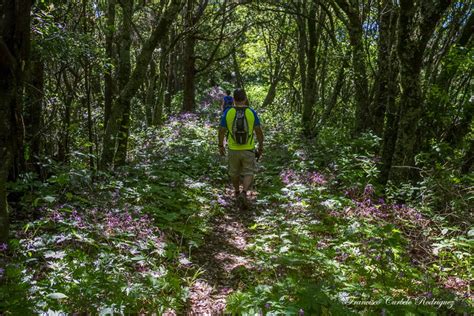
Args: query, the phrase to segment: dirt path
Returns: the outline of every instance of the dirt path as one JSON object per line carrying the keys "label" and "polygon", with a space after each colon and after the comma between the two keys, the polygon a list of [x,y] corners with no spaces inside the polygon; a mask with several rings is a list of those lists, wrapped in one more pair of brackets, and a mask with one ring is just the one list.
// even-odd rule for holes
{"label": "dirt path", "polygon": [[257,210],[255,206],[255,195],[251,196],[252,207],[247,210],[242,210],[236,207],[233,199],[231,190],[227,188],[224,200],[226,204],[225,213],[214,217],[210,223],[212,228],[201,247],[194,251],[192,258],[193,262],[202,269],[203,273],[190,290],[188,314],[193,315],[211,315],[222,314],[225,309],[227,296],[236,290],[243,287],[242,279],[249,275],[248,271],[254,269],[253,260],[247,250],[247,243],[250,235],[247,228],[252,222]]}

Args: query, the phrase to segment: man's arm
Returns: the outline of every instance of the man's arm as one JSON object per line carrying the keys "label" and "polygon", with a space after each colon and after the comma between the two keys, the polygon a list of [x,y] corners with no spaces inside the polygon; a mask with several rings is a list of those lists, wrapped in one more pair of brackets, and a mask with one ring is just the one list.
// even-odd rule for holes
{"label": "man's arm", "polygon": [[219,151],[221,155],[224,155],[225,153],[224,142],[224,138],[227,130],[226,128],[221,126],[219,129],[218,136],[218,141]]}
{"label": "man's arm", "polygon": [[259,144],[258,149],[259,154],[261,154],[263,151],[263,144],[264,138],[263,131],[261,127],[262,126],[256,126],[255,129],[256,136]]}
{"label": "man's arm", "polygon": [[219,130],[218,137],[218,141],[219,147],[223,147],[224,143],[224,139],[227,129],[223,127],[220,127]]}

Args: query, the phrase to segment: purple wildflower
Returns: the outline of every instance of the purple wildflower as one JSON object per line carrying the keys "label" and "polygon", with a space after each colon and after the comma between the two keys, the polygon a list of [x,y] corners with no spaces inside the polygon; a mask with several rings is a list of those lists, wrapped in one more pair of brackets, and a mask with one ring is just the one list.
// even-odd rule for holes
{"label": "purple wildflower", "polygon": [[364,189],[364,195],[368,196],[372,196],[374,192],[374,188],[373,185],[369,184],[368,183]]}
{"label": "purple wildflower", "polygon": [[63,215],[57,211],[53,211],[50,216],[50,218],[55,222],[59,222],[57,221],[63,220]]}
{"label": "purple wildflower", "polygon": [[0,243],[0,252],[5,251],[8,249],[8,245],[5,243]]}
{"label": "purple wildflower", "polygon": [[294,170],[285,170],[280,173],[281,180],[282,179],[283,184],[289,184],[297,179],[297,176]]}
{"label": "purple wildflower", "polygon": [[148,269],[145,265],[144,263],[138,263],[140,264],[136,265],[136,271],[139,272],[144,272],[148,271]]}
{"label": "purple wildflower", "polygon": [[317,172],[312,172],[308,173],[308,179],[309,183],[314,184],[323,185],[327,182],[324,176],[321,174]]}
{"label": "purple wildflower", "polygon": [[304,310],[302,309],[300,309],[298,313],[299,316],[304,316]]}
{"label": "purple wildflower", "polygon": [[228,204],[226,200],[221,197],[218,198],[218,203],[223,206],[227,206]]}

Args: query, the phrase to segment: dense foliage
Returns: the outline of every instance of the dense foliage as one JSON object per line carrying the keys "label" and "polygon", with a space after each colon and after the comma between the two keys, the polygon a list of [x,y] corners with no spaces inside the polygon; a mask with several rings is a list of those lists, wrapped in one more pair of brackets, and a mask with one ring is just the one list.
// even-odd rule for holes
{"label": "dense foliage", "polygon": [[[363,0],[220,1],[198,0],[143,1],[125,0],[26,1],[18,6],[15,1],[0,0],[0,42],[0,314],[15,315],[68,313],[113,314],[152,313],[171,315],[187,313],[203,314],[326,315],[445,315],[473,313],[472,274],[474,243],[473,211],[474,99],[472,95],[474,6],[467,1],[432,0],[420,1]],[[226,160],[217,152],[217,130],[224,89],[244,88],[263,125],[265,140],[249,211],[237,208],[228,181]]]}

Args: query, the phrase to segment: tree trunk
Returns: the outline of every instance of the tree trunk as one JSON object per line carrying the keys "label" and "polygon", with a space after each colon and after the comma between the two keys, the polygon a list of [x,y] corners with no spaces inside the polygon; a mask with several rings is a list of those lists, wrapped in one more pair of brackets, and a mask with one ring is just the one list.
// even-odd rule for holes
{"label": "tree trunk", "polygon": [[[460,80],[458,69],[463,63],[463,59],[467,60],[472,47],[472,42],[474,27],[474,14],[471,13],[455,42],[456,46],[451,48],[451,52],[447,55],[438,76],[435,79],[431,89],[436,92],[429,95],[427,102],[427,110],[432,112],[447,113],[452,105],[452,97],[457,98],[462,87],[464,86],[469,89],[470,76],[464,80]],[[428,127],[423,129],[426,136],[428,131],[450,144],[451,147],[455,148],[462,144],[462,139],[470,130],[471,121],[474,115],[474,106],[472,102],[465,101],[460,104],[457,117],[448,125],[441,114],[437,119],[427,122]]]}
{"label": "tree trunk", "polygon": [[[297,27],[298,37],[297,41],[298,47],[297,51],[299,72],[300,79],[301,95],[305,94],[304,93],[304,89],[306,85],[306,54],[308,44],[306,28],[306,16],[308,16],[306,2],[295,2],[298,13],[295,18]],[[302,108],[301,103],[301,99],[298,105],[300,109]]]}
{"label": "tree trunk", "polygon": [[162,54],[160,61],[159,70],[161,75],[157,77],[156,70],[155,66],[153,72],[154,70],[153,84],[154,90],[158,90],[158,97],[155,97],[155,91],[153,96],[153,125],[156,126],[161,125],[163,121],[163,106],[165,102],[167,90],[167,81],[166,70],[167,66],[168,54],[163,47]]}
{"label": "tree trunk", "polygon": [[[384,1],[380,10],[380,32],[378,58],[378,73],[376,79],[375,94],[372,107],[374,115],[371,118],[378,120],[377,117],[383,113],[385,117],[385,122],[383,130],[383,138],[381,150],[381,159],[379,179],[378,179],[381,184],[385,185],[388,181],[397,139],[399,119],[400,119],[400,105],[396,102],[399,92],[397,75],[399,71],[398,61],[396,53],[396,33],[398,14],[391,1]],[[381,117],[379,123],[373,121],[372,125],[376,134],[379,135],[380,123],[384,121]]]}
{"label": "tree trunk", "polygon": [[316,50],[318,42],[316,27],[316,16],[317,12],[316,3],[312,1],[307,21],[308,43],[306,54],[306,72],[305,85],[303,91],[303,111],[302,120],[305,136],[310,137],[312,132],[311,124],[313,116],[313,110],[316,99]]}
{"label": "tree trunk", "polygon": [[388,83],[387,89],[386,110],[386,121],[383,136],[383,140],[381,152],[381,160],[379,180],[381,184],[385,185],[389,179],[391,167],[397,139],[398,131],[398,126],[400,118],[400,106],[396,100],[399,93],[398,86],[398,81],[396,78],[396,74],[398,71],[398,64],[396,59],[392,59],[389,72],[393,74],[393,78]]}
{"label": "tree trunk", "polygon": [[30,63],[29,82],[27,93],[27,100],[25,104],[24,118],[25,126],[25,137],[26,151],[25,156],[28,170],[32,170],[39,174],[40,174],[40,166],[39,161],[41,145],[41,138],[39,132],[41,128],[41,124],[44,90],[44,66],[42,61],[38,57]]}
{"label": "tree trunk", "polygon": [[369,101],[368,84],[365,61],[366,57],[363,39],[363,35],[362,22],[359,11],[358,6],[352,6],[345,0],[336,0],[337,3],[347,16],[347,22],[346,26],[348,30],[352,52],[352,65],[354,73],[354,81],[356,106],[355,121],[354,134],[357,135],[372,128],[370,125]]}
{"label": "tree trunk", "polygon": [[173,62],[172,64],[172,59],[176,57],[171,56],[174,54],[170,54],[169,58],[168,56],[166,79],[166,89],[164,93],[164,96],[163,107],[167,114],[171,113],[171,104],[172,98],[175,92],[175,73],[174,68],[175,64]]}
{"label": "tree trunk", "polygon": [[394,53],[396,20],[397,18],[394,5],[391,0],[383,0],[379,8],[379,32],[378,45],[377,68],[377,74],[374,82],[375,88],[375,93],[371,108],[370,127],[377,136],[382,136],[384,127],[384,120],[388,97],[389,99],[389,87],[390,82],[395,80],[396,73],[391,72],[392,59],[396,58]]}
{"label": "tree trunk", "polygon": [[64,84],[66,88],[64,103],[64,114],[62,120],[60,136],[61,140],[58,146],[58,154],[57,159],[61,162],[67,162],[69,158],[70,129],[72,113],[71,112],[73,104],[73,101],[76,96],[75,89],[78,78],[75,78],[75,81],[71,84],[68,78],[68,74],[65,68],[62,72],[62,76]]}
{"label": "tree trunk", "polygon": [[[418,175],[415,168],[415,157],[419,150],[420,142],[418,124],[421,118],[422,112],[423,102],[420,79],[423,57],[426,46],[433,33],[435,28],[443,13],[449,5],[450,0],[432,1],[435,3],[421,3],[419,8],[410,0],[400,0],[400,11],[398,21],[398,41],[397,50],[400,63],[400,82],[402,91],[400,99],[400,119],[397,136],[396,146],[393,159],[393,163],[391,167],[390,178],[396,181],[402,181],[410,179],[416,179]],[[421,11],[421,22],[416,23],[415,19],[418,11]],[[393,164],[397,165],[396,169],[393,168]],[[418,30],[419,34],[415,34]]]}
{"label": "tree trunk", "polygon": [[[172,98],[176,91],[176,78],[175,69],[177,54],[172,53],[168,52],[167,56],[163,56],[166,58],[163,61],[164,71],[160,76],[166,76],[165,83],[165,89],[163,92],[163,103],[162,108],[167,114],[171,114],[171,104]],[[164,41],[169,43],[173,41],[175,37],[175,30],[176,29],[172,28],[169,35]]]}
{"label": "tree trunk", "polygon": [[265,98],[262,104],[262,108],[264,108],[269,105],[272,104],[276,96],[276,89],[279,82],[279,79],[273,79],[271,83]]}
{"label": "tree trunk", "polygon": [[474,140],[471,139],[469,145],[468,149],[465,154],[463,159],[463,163],[461,167],[461,173],[463,174],[467,174],[472,171],[471,170],[474,162]]}
{"label": "tree trunk", "polygon": [[315,137],[317,137],[320,131],[324,126],[327,120],[331,114],[334,107],[336,106],[338,97],[343,86],[345,77],[345,72],[348,65],[348,54],[347,54],[341,62],[341,64],[338,73],[335,85],[332,92],[330,99],[322,114],[317,126],[315,130]]}
{"label": "tree trunk", "polygon": [[183,112],[190,112],[194,110],[195,106],[195,78],[196,74],[195,63],[194,48],[195,50],[195,40],[191,34],[185,41],[184,54],[184,67],[183,72],[184,78],[183,101]]}
{"label": "tree trunk", "polygon": [[156,95],[155,97],[156,89],[157,74],[156,71],[156,65],[153,60],[150,62],[149,69],[148,81],[145,90],[146,88],[145,95],[145,102],[144,102],[147,124],[147,126],[154,126],[157,102],[156,101]]}
{"label": "tree trunk", "polygon": [[[93,147],[94,143],[93,134],[93,129],[91,101],[91,67],[89,57],[85,55],[84,62],[84,83],[85,93],[84,102],[87,113],[88,142],[89,160],[89,169],[94,171],[94,164]],[[83,0],[83,28],[84,34],[88,34],[88,21],[87,4],[88,0]]]}
{"label": "tree trunk", "polygon": [[0,155],[2,163],[0,165],[0,243],[7,242],[9,235],[9,220],[6,185],[9,172],[16,155],[18,154],[18,130],[21,125],[17,125],[21,113],[23,66],[27,70],[30,42],[30,12],[32,4],[31,0],[26,0],[15,2],[8,0],[1,0],[0,6],[0,46]]}
{"label": "tree trunk", "polygon": [[114,83],[112,75],[113,71],[113,67],[115,59],[113,52],[113,47],[115,28],[115,7],[116,3],[115,0],[108,0],[107,19],[107,27],[105,40],[106,44],[106,56],[108,60],[109,66],[107,70],[104,75],[104,83],[105,87],[104,98],[104,127],[106,126],[109,118],[113,102],[114,92]]}
{"label": "tree trunk", "polygon": [[195,46],[196,42],[195,35],[193,30],[194,24],[194,0],[187,0],[186,10],[185,29],[189,31],[189,33],[186,37],[184,41],[183,62],[184,88],[183,93],[183,112],[192,112],[195,107],[195,79],[196,75],[195,60]]}
{"label": "tree trunk", "polygon": [[[442,69],[439,75],[436,80],[436,84],[441,88],[443,92],[447,93],[449,89],[452,79],[461,65],[458,61],[454,63],[447,63]],[[474,30],[474,13],[471,13],[464,26],[461,32],[459,37],[456,42],[456,48],[463,48],[467,46],[473,36]],[[467,49],[460,50],[460,55],[463,56],[467,54],[471,50]],[[458,55],[457,58],[461,58]]]}
{"label": "tree trunk", "polygon": [[[131,61],[130,57],[132,24],[133,10],[133,0],[124,0],[121,2],[122,12],[122,27],[120,39],[118,62],[118,82],[120,91],[123,90],[130,79],[131,69]],[[121,110],[123,112],[119,129],[118,138],[118,146],[115,158],[115,166],[121,166],[125,164],[128,144],[129,131],[130,115],[131,99],[121,99],[119,103],[116,104]]]}
{"label": "tree trunk", "polygon": [[[137,62],[128,82],[117,98],[117,103],[122,104],[128,99],[132,98],[142,83],[152,56],[154,50],[166,34],[170,26],[174,20],[181,6],[180,0],[173,0],[167,9],[163,13],[157,22],[155,23],[155,27],[152,32],[149,39],[145,42],[140,53],[137,57]],[[111,167],[115,154],[116,138],[123,115],[123,111],[120,107],[116,107],[112,110],[110,118],[107,124],[103,142],[103,150],[101,160],[101,168]]]}
{"label": "tree trunk", "polygon": [[[327,64],[329,63],[328,56],[328,50],[329,46],[327,41],[323,41],[322,44],[323,44],[322,51],[320,51],[318,55],[319,55],[318,67],[320,67],[319,78],[320,78],[319,83],[318,91],[319,97],[320,95],[319,100],[322,105],[322,106],[324,110],[324,106],[326,103],[326,91],[329,85],[327,84],[328,76],[329,65]],[[343,63],[342,61],[341,64]]]}
{"label": "tree trunk", "polygon": [[[8,46],[0,38],[0,51],[2,56],[7,56],[1,61],[0,74],[0,155],[2,162],[0,165],[0,243],[7,242],[9,233],[9,223],[6,185],[9,172],[13,160],[14,152],[14,148],[12,140],[14,136],[15,112],[15,83],[13,74],[15,65],[15,61]],[[5,9],[5,4],[3,1],[1,9]],[[8,19],[2,17],[1,23]],[[5,34],[4,29],[1,34]],[[11,15],[11,12],[6,13]]]}
{"label": "tree trunk", "polygon": [[352,60],[354,71],[354,80],[356,104],[356,110],[355,135],[359,134],[368,130],[372,127],[367,125],[370,121],[368,85],[365,61],[365,56],[364,45],[362,39],[362,28],[360,24],[357,28],[353,28],[351,33],[351,43],[353,50]]}
{"label": "tree trunk", "polygon": [[237,87],[243,89],[245,92],[245,83],[242,76],[240,69],[239,63],[238,62],[236,50],[234,50],[232,54],[234,70],[235,74],[236,81],[236,85]]}

